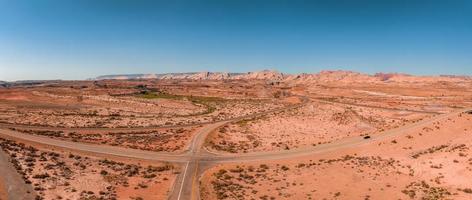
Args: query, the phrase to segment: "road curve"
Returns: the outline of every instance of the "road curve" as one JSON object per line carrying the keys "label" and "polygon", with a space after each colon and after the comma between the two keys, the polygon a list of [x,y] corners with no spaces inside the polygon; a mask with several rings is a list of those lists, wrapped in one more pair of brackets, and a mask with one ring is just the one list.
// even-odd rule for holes
{"label": "road curve", "polygon": [[[11,139],[21,140],[56,147],[85,152],[95,153],[105,155],[111,155],[124,157],[159,161],[174,162],[185,162],[190,161],[195,152],[201,148],[208,134],[218,127],[230,122],[259,116],[267,114],[300,107],[305,105],[309,101],[302,97],[302,103],[297,104],[264,112],[247,115],[226,120],[216,121],[212,123],[202,123],[198,125],[206,124],[195,135],[184,153],[154,152],[113,146],[74,142],[51,138],[43,136],[22,133],[17,131],[9,130],[10,128],[27,129],[38,129],[51,130],[50,127],[7,124],[0,124],[0,137],[5,137]],[[83,130],[101,130],[105,128],[73,128],[72,130],[80,129]],[[58,130],[69,129],[61,127],[57,127],[52,130]],[[127,129],[117,128],[115,129],[105,129],[108,130],[131,130]],[[141,127],[144,129],[150,129],[155,127]],[[130,129],[135,131],[135,127]],[[172,126],[175,127],[184,127],[182,126]]]}
{"label": "road curve", "polygon": [[208,125],[200,129],[192,141],[187,151],[180,153],[156,152],[147,151],[107,145],[81,143],[28,134],[23,133],[6,129],[0,128],[0,137],[25,141],[78,151],[132,158],[160,161],[175,162],[185,163],[195,158],[205,162],[235,162],[250,161],[272,159],[282,159],[297,156],[302,156],[308,154],[327,151],[333,149],[337,149],[370,142],[380,140],[384,138],[400,134],[405,131],[437,121],[472,109],[463,109],[451,113],[443,114],[401,127],[384,132],[377,135],[366,141],[360,137],[351,137],[339,140],[334,142],[313,147],[281,151],[265,152],[258,152],[234,155],[228,154],[220,154],[210,153],[205,151],[199,152],[208,133],[225,124],[224,122],[217,123]]}
{"label": "road curve", "polygon": [[289,150],[262,152],[254,152],[235,155],[236,154],[210,152],[206,151],[205,153],[200,155],[201,162],[216,162],[220,163],[239,162],[245,162],[265,160],[274,160],[298,157],[315,154],[357,146],[377,141],[381,141],[401,134],[409,130],[423,126],[464,112],[472,109],[465,109],[445,114],[440,115],[430,118],[421,120],[415,123],[410,124],[397,128],[382,132],[376,135],[371,135],[371,139],[365,139],[362,137],[357,136],[344,138],[330,143],[318,145],[313,147],[300,148]]}
{"label": "road curve", "polygon": [[[64,148],[72,150],[107,155],[111,155],[130,158],[152,160],[170,162],[185,163],[184,173],[179,175],[179,177],[174,184],[173,191],[169,197],[172,199],[187,199],[187,197],[196,197],[199,189],[194,187],[198,184],[196,179],[199,165],[199,154],[207,136],[210,132],[227,123],[240,120],[264,115],[277,112],[301,107],[305,105],[310,101],[305,97],[300,97],[301,103],[296,104],[281,108],[271,110],[264,112],[247,115],[225,120],[213,121],[214,122],[185,125],[157,127],[116,128],[112,129],[108,128],[76,128],[54,127],[26,125],[10,124],[0,123],[0,137],[25,141],[56,147]],[[47,137],[21,133],[17,131],[10,130],[11,128],[20,129],[45,130],[68,130],[105,131],[109,132],[116,131],[132,131],[149,130],[161,128],[172,128],[193,126],[202,125],[203,126],[194,136],[184,152],[179,154],[177,153],[152,152],[113,146],[109,146],[93,144],[80,143],[61,140]]]}
{"label": "road curve", "polygon": [[302,102],[297,104],[291,105],[284,107],[270,110],[258,113],[250,114],[227,119],[224,119],[207,122],[201,122],[189,124],[177,125],[148,126],[144,127],[82,127],[61,127],[41,125],[18,124],[14,124],[10,123],[0,122],[0,128],[11,128],[33,130],[38,130],[61,131],[84,131],[107,132],[112,132],[135,131],[143,131],[160,129],[177,128],[183,128],[188,127],[201,126],[218,123],[226,123],[234,121],[238,121],[244,119],[251,118],[268,114],[285,110],[290,109],[301,107],[305,105],[309,102],[308,98],[300,97]]}
{"label": "road curve", "polygon": [[284,108],[228,120],[215,122],[202,127],[189,144],[188,150],[183,153],[169,153],[145,151],[119,147],[72,142],[45,137],[21,133],[3,128],[0,128],[0,137],[21,140],[79,151],[89,152],[106,155],[111,155],[132,158],[161,161],[182,163],[185,167],[184,172],[179,175],[172,193],[169,199],[185,199],[198,198],[198,188],[195,186],[198,185],[199,169],[199,163],[204,163],[208,165],[220,163],[237,162],[244,162],[270,160],[290,158],[327,152],[337,150],[380,140],[400,134],[410,129],[425,125],[435,121],[449,117],[472,109],[465,109],[445,114],[438,115],[431,118],[422,120],[418,122],[384,132],[372,137],[372,139],[366,140],[359,137],[353,137],[340,140],[327,144],[319,145],[315,147],[296,149],[287,151],[265,152],[251,153],[239,155],[213,154],[205,151],[200,152],[206,137],[210,132],[223,125],[229,122],[270,113],[302,106],[308,102],[304,100],[304,103]]}
{"label": "road curve", "polygon": [[[286,151],[262,152],[233,155],[220,155],[208,152],[209,151],[203,152],[194,156],[192,161],[187,162],[187,166],[182,177],[179,178],[180,182],[179,181],[178,189],[173,192],[169,199],[173,200],[190,199],[200,199],[199,192],[199,179],[205,170],[213,165],[222,163],[258,161],[283,159],[299,157],[317,154],[343,149],[386,139],[403,133],[409,130],[423,126],[439,120],[471,110],[472,109],[465,109],[441,115],[440,115],[398,128],[383,132],[369,139],[365,139],[361,137],[352,137],[343,139],[330,143],[308,148],[303,148]],[[203,164],[203,167],[199,168],[199,164]],[[188,167],[191,162],[190,168]]]}

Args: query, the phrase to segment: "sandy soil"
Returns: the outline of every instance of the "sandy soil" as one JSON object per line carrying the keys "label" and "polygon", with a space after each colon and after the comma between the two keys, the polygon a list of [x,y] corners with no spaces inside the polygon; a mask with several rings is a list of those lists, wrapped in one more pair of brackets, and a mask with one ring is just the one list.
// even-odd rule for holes
{"label": "sandy soil", "polygon": [[208,148],[214,151],[234,153],[241,153],[257,151],[263,151],[286,150],[310,146],[314,146],[338,140],[347,137],[373,134],[408,124],[419,120],[430,115],[426,114],[421,114],[403,111],[393,111],[351,106],[348,106],[313,102],[301,108],[265,116],[257,119],[239,121],[225,126],[216,131],[208,140]]}
{"label": "sandy soil", "polygon": [[472,106],[472,95],[467,88],[460,84],[447,85],[435,84],[419,85],[405,84],[352,84],[348,86],[340,86],[336,84],[312,86],[307,89],[311,96],[315,98],[329,99],[347,103],[353,103],[362,105],[375,106],[387,108],[406,109],[434,112],[448,112],[454,109],[462,107],[468,107]]}
{"label": "sandy soil", "polygon": [[0,179],[0,199],[4,200],[4,199],[6,200],[8,196],[7,187],[5,184],[3,179]]}
{"label": "sandy soil", "polygon": [[[71,81],[54,81],[39,83],[16,83],[0,88],[0,126],[23,124],[41,126],[37,129],[31,128],[15,129],[20,132],[57,138],[53,144],[61,147],[86,145],[78,143],[94,143],[107,148],[111,145],[156,152],[140,152],[154,159],[158,155],[169,154],[161,158],[183,163],[169,163],[145,161],[129,156],[133,149],[120,149],[119,154],[112,153],[104,158],[101,151],[75,152],[50,145],[22,144],[17,141],[1,139],[0,146],[6,151],[22,180],[31,185],[42,199],[167,199],[171,190],[171,198],[180,191],[184,191],[183,198],[192,197],[194,190],[200,190],[202,199],[451,199],[472,199],[472,114],[464,113],[420,128],[408,130],[385,140],[375,140],[383,132],[443,113],[449,113],[459,108],[472,107],[472,78],[420,77],[386,74],[371,76],[354,72],[327,71],[316,74],[287,75],[267,72],[246,75],[257,79],[219,79],[205,80],[205,74],[197,79],[170,79]],[[302,107],[233,122],[215,130],[220,124],[211,124],[205,127],[159,128],[155,126],[188,125],[226,120],[296,104],[307,98],[313,101]],[[287,150],[311,150],[313,146],[345,140],[355,139],[367,142],[360,145],[341,148],[326,152],[295,154],[304,156],[291,158]],[[203,170],[221,160],[225,161],[224,157],[249,156],[245,163],[217,165],[205,172],[200,181],[200,188],[193,181]],[[268,160],[262,156],[250,160],[251,152],[270,155],[283,154],[284,160]],[[185,161],[190,167],[187,175],[181,175]],[[174,183],[189,186],[181,190],[175,190]],[[200,148],[204,140],[210,153]],[[126,128],[119,131],[104,128]],[[196,132],[205,133],[195,139]],[[63,146],[63,140],[72,141]],[[190,146],[190,151],[182,151]],[[232,155],[212,155],[211,153]]]}
{"label": "sandy soil", "polygon": [[213,97],[202,97],[175,95],[155,95],[151,92],[147,95],[133,94],[118,96],[111,96],[107,94],[101,94],[96,96],[84,94],[80,91],[66,95],[55,91],[42,88],[31,90],[3,89],[0,96],[0,122],[19,124],[27,124],[47,126],[72,127],[134,127],[188,124],[227,119],[281,107],[285,104],[270,100],[256,99],[228,99]]}
{"label": "sandy soil", "polygon": [[386,199],[472,199],[472,122],[472,114],[460,114],[429,126],[421,127],[386,140],[323,155],[268,162],[260,162],[218,166],[206,172],[201,181],[203,199]]}
{"label": "sandy soil", "polygon": [[161,152],[180,152],[184,150],[193,136],[201,127],[189,127],[187,128],[165,128],[153,130],[133,131],[106,132],[84,131],[59,131],[37,130],[10,128],[13,130],[25,133],[44,136],[61,139],[69,141],[87,143],[99,144],[124,147],[143,150]]}
{"label": "sandy soil", "polygon": [[81,155],[76,153],[71,153],[54,151],[40,150],[34,147],[8,140],[1,139],[0,144],[3,150],[9,154],[16,169],[23,177],[26,183],[32,185],[34,189],[38,194],[40,199],[91,199],[99,198],[112,199],[127,199],[131,198],[156,199],[163,199],[167,196],[175,178],[173,165],[164,163],[148,163],[144,162],[136,163],[128,163],[95,157]]}

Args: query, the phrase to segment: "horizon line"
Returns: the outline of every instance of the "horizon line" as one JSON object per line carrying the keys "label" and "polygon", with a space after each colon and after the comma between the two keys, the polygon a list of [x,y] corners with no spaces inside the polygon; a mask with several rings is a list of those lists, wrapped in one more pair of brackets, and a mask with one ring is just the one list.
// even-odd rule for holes
{"label": "horizon line", "polygon": [[[240,74],[268,71],[276,72],[280,73],[284,75],[290,75],[313,74],[318,74],[322,72],[347,72],[363,74],[371,76],[375,76],[377,74],[393,74],[410,76],[423,77],[442,77],[446,76],[467,77],[472,77],[472,74],[419,74],[415,73],[395,72],[384,72],[380,71],[376,72],[365,72],[352,70],[338,69],[325,69],[314,72],[307,72],[289,73],[274,69],[263,69],[265,70],[260,70],[240,72],[234,71],[233,72],[229,71],[200,71],[176,72],[156,73],[150,72],[152,73],[131,73],[109,74],[96,75],[93,77],[78,79],[59,78],[53,79],[26,79],[4,80],[0,80],[2,82],[8,82],[31,81],[88,81],[93,80],[99,77],[106,76],[119,76],[142,75],[156,75],[179,74],[186,74],[211,73],[219,73]],[[139,79],[147,79],[145,78],[136,78]]]}

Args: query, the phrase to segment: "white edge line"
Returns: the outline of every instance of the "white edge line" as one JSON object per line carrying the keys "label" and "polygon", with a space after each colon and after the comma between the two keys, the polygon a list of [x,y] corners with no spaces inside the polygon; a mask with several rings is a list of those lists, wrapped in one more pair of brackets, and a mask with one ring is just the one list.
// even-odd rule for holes
{"label": "white edge line", "polygon": [[187,162],[183,176],[181,185],[177,200],[180,200],[181,194],[183,189],[184,181],[185,183],[185,178],[187,171],[188,166],[190,161],[187,161]]}

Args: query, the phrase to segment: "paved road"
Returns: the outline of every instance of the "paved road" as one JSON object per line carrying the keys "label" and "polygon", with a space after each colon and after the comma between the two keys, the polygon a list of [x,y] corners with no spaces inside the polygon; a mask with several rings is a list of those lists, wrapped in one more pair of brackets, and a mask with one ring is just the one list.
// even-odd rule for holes
{"label": "paved road", "polygon": [[[302,101],[301,103],[281,108],[271,110],[264,112],[247,115],[226,120],[215,121],[210,123],[202,123],[185,125],[156,127],[117,128],[74,128],[54,127],[27,125],[10,124],[0,123],[0,137],[28,142],[69,149],[75,151],[79,151],[105,155],[109,155],[132,158],[170,162],[183,163],[184,172],[179,175],[172,192],[170,199],[187,199],[198,196],[197,175],[200,159],[204,158],[200,153],[208,134],[219,127],[227,123],[244,119],[251,118],[268,114],[301,107],[307,104],[310,101],[304,97],[300,97]],[[90,131],[131,131],[152,130],[158,128],[172,128],[194,126],[199,125],[203,126],[197,132],[185,151],[181,153],[154,152],[111,146],[72,142],[42,136],[27,134],[11,130],[9,128],[39,130],[60,130],[75,131],[79,130]]]}
{"label": "paved road", "polygon": [[200,129],[185,152],[181,153],[158,152],[154,152],[107,145],[80,143],[40,136],[22,133],[6,129],[0,128],[0,137],[36,143],[78,151],[107,155],[159,161],[163,161],[185,163],[193,161],[197,159],[201,162],[235,162],[250,161],[272,159],[281,159],[328,151],[333,149],[337,149],[383,139],[390,136],[400,134],[410,129],[419,127],[472,109],[464,109],[449,113],[438,115],[434,117],[425,119],[402,127],[386,131],[375,136],[368,140],[365,140],[360,137],[351,137],[335,141],[331,143],[319,145],[313,147],[271,152],[256,152],[236,155],[228,154],[220,154],[212,152],[208,152],[202,147],[207,135],[212,131],[226,123],[222,122],[208,125]]}
{"label": "paved road", "polygon": [[[222,122],[230,122],[267,114],[288,109],[302,106],[309,102],[308,98],[304,97],[299,97],[302,98],[303,103],[259,113],[227,119],[208,122],[202,122],[189,124],[177,125],[145,126],[147,127],[118,127],[114,128],[102,127],[60,127],[40,125],[15,124],[0,122],[0,127],[5,128],[14,128],[28,130],[38,130],[61,131],[83,131],[106,132],[121,132],[125,131],[129,132],[136,131],[144,131],[160,129],[177,128],[182,128],[189,127],[200,126]],[[433,114],[443,114],[439,112],[418,110],[406,109],[393,108],[377,106],[365,105],[353,103],[342,102],[330,99],[316,98],[310,98],[311,100],[315,100],[321,102],[339,104],[361,107],[380,109],[386,110],[399,111],[405,111],[418,113]]]}
{"label": "paved road", "polygon": [[381,141],[404,133],[412,129],[422,127],[437,121],[463,113],[472,109],[472,107],[468,109],[462,109],[450,113],[438,115],[433,117],[421,120],[415,123],[410,124],[397,128],[382,132],[376,135],[371,135],[371,139],[366,139],[357,136],[340,139],[333,142],[312,147],[300,148],[290,150],[266,152],[256,152],[234,155],[226,153],[224,154],[220,154],[213,152],[204,152],[201,156],[201,162],[216,162],[220,163],[233,162],[243,162],[266,160],[274,160],[298,157],[315,154],[352,147],[377,141]]}
{"label": "paved road", "polygon": [[15,124],[0,122],[0,128],[12,128],[28,130],[38,130],[61,131],[83,131],[106,132],[121,132],[125,131],[129,132],[136,131],[143,131],[160,129],[177,128],[183,128],[188,127],[201,126],[223,122],[231,122],[254,117],[264,115],[289,109],[297,108],[302,106],[309,102],[308,98],[304,97],[300,97],[302,101],[302,103],[292,105],[263,112],[236,117],[232,118],[213,121],[207,122],[201,122],[189,124],[177,125],[163,125],[157,126],[135,127],[116,127],[112,128],[104,127],[60,127],[41,125],[17,124]]}
{"label": "paved road", "polygon": [[10,162],[7,154],[0,149],[0,175],[1,173],[0,181],[2,181],[4,186],[6,187],[5,190],[7,192],[8,200],[31,200],[35,198],[35,193],[31,185],[26,184]]}
{"label": "paved road", "polygon": [[[353,137],[340,140],[327,144],[319,145],[315,147],[296,149],[287,151],[265,152],[258,152],[239,155],[230,155],[210,153],[202,149],[204,143],[207,136],[210,132],[223,125],[232,121],[236,121],[244,118],[244,117],[208,124],[201,128],[193,139],[185,152],[180,154],[143,151],[119,147],[71,142],[16,132],[6,129],[0,129],[0,136],[8,138],[33,142],[80,151],[90,152],[99,154],[110,155],[141,159],[164,161],[181,163],[183,171],[178,177],[172,192],[169,198],[173,200],[190,199],[199,199],[198,180],[200,175],[204,170],[200,167],[202,163],[207,166],[219,163],[260,161],[267,160],[283,159],[316,154],[342,149],[375,141],[382,140],[389,137],[401,134],[410,129],[425,125],[457,114],[471,109],[464,109],[455,112],[439,115],[399,128],[384,132],[367,140],[360,137]],[[273,112],[294,108],[305,105],[307,101],[302,104],[272,111]],[[265,112],[245,117],[253,117],[270,113],[271,112]]]}
{"label": "paved road", "polygon": [[271,160],[285,159],[313,155],[347,148],[382,140],[404,133],[409,130],[427,125],[439,120],[459,114],[470,109],[465,109],[450,113],[439,115],[432,118],[422,120],[418,122],[384,132],[370,138],[371,139],[365,139],[361,137],[352,137],[339,140],[334,142],[313,147],[295,149],[286,151],[262,152],[247,153],[247,154],[232,155],[228,154],[224,155],[212,153],[204,150],[200,152],[201,146],[195,146],[197,152],[192,154],[192,156],[184,168],[184,172],[179,178],[173,192],[170,197],[171,200],[192,199],[190,200],[199,199],[199,178],[206,168],[208,168],[213,165],[221,163],[244,162]]}
{"label": "paved road", "polygon": [[185,164],[185,167],[183,167],[183,173],[179,175],[179,176],[174,186],[173,191],[169,197],[170,200],[176,200],[198,198],[198,180],[199,174],[200,160],[206,157],[200,155],[201,151],[203,148],[206,139],[208,135],[219,127],[229,122],[219,122],[212,125],[207,126],[200,130],[200,132],[195,136],[191,142],[190,149],[188,153],[189,158]]}

